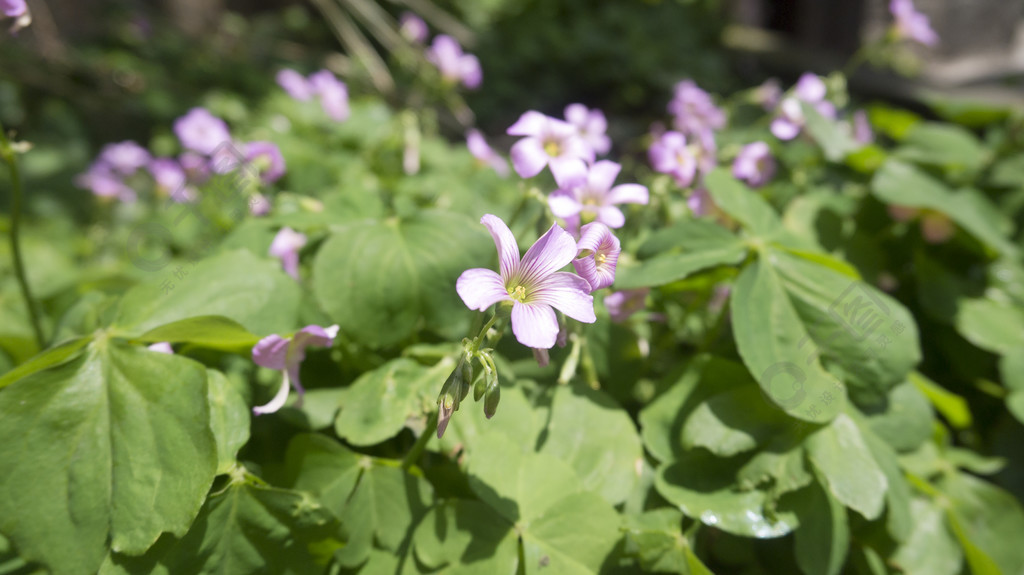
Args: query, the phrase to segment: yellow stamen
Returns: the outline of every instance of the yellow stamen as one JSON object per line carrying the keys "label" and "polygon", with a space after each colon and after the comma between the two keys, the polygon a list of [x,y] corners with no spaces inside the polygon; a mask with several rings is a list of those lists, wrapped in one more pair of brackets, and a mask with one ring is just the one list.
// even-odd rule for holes
{"label": "yellow stamen", "polygon": [[560,153],[560,147],[558,143],[553,141],[549,142],[544,145],[544,149],[547,154],[552,157],[557,157]]}
{"label": "yellow stamen", "polygon": [[516,301],[522,303],[526,298],[526,291],[523,286],[519,285],[513,289],[508,292],[511,298]]}

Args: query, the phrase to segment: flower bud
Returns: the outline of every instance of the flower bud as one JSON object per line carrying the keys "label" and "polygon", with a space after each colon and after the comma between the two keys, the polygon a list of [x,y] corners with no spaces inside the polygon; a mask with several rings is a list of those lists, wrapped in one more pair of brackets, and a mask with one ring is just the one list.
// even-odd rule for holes
{"label": "flower bud", "polygon": [[453,412],[458,410],[460,401],[464,397],[463,388],[464,387],[462,366],[461,362],[446,379],[438,398],[438,417],[437,434],[438,438],[442,437]]}
{"label": "flower bud", "polygon": [[487,378],[489,379],[484,396],[484,411],[486,418],[490,419],[495,414],[500,398],[500,387],[498,384],[498,379],[496,374]]}
{"label": "flower bud", "polygon": [[484,395],[486,390],[487,382],[488,378],[482,375],[475,382],[473,387],[474,397],[474,401],[479,401]]}

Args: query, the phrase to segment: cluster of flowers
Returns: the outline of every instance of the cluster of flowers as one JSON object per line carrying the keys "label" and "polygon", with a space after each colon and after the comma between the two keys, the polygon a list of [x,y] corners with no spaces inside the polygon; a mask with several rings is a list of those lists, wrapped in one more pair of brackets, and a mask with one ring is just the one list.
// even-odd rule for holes
{"label": "cluster of flowers", "polygon": [[[460,84],[469,89],[477,89],[482,82],[482,71],[480,63],[476,56],[465,53],[457,40],[448,35],[438,34],[433,40],[430,46],[425,52],[426,59],[437,68],[441,76],[442,81],[450,85]],[[408,11],[401,16],[399,32],[414,45],[424,45],[429,37],[429,29],[426,23],[418,16]]]}
{"label": "cluster of flowers", "polygon": [[[85,173],[75,178],[75,184],[101,198],[115,198],[129,203],[137,198],[136,190],[130,179],[143,170],[148,172],[157,191],[177,202],[191,202],[199,198],[195,186],[205,181],[214,173],[223,174],[238,168],[243,162],[258,171],[262,182],[269,184],[278,180],[285,172],[284,158],[276,145],[268,141],[256,141],[245,143],[234,143],[226,122],[202,108],[194,108],[174,122],[173,129],[184,150],[178,157],[152,157],[148,150],[133,141],[125,141],[106,145]],[[264,215],[269,209],[269,203],[263,198],[256,198],[250,205],[254,215]]]}
{"label": "cluster of flowers", "polygon": [[329,70],[324,69],[305,77],[300,73],[291,69],[283,69],[276,75],[276,81],[290,96],[296,100],[304,102],[318,98],[325,113],[333,120],[337,122],[344,122],[350,116],[349,96],[346,84],[340,80]]}

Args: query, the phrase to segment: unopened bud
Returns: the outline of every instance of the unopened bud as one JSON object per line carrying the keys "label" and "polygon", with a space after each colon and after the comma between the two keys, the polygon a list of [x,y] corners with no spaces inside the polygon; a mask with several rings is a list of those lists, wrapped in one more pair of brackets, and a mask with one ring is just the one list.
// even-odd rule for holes
{"label": "unopened bud", "polygon": [[487,382],[488,377],[481,375],[475,382],[473,387],[474,397],[474,401],[479,401],[483,397],[486,390]]}
{"label": "unopened bud", "polygon": [[484,395],[484,411],[486,418],[490,419],[495,414],[500,398],[500,387],[498,384],[498,380],[495,373],[495,375],[491,381],[489,381]]}
{"label": "unopened bud", "polygon": [[438,397],[438,426],[437,430],[438,438],[441,438],[454,411],[458,410],[463,385],[461,363],[453,371],[446,380]]}

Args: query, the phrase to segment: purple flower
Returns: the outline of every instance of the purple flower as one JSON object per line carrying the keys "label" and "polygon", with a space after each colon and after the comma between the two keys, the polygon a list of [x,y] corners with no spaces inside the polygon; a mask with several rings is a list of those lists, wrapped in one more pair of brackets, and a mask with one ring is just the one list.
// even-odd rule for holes
{"label": "purple flower", "polygon": [[322,108],[327,115],[335,121],[341,122],[347,119],[350,113],[348,92],[346,84],[338,79],[333,73],[325,69],[312,74],[308,79],[313,89],[313,93],[319,96]]}
{"label": "purple flower", "polygon": [[687,187],[692,183],[696,175],[697,167],[697,160],[693,152],[687,145],[686,138],[681,132],[669,131],[661,135],[651,146],[649,150],[649,159],[655,171],[671,175],[680,187]]}
{"label": "purple flower", "polygon": [[248,204],[251,215],[259,217],[269,214],[271,207],[269,200],[263,195],[259,193],[254,193],[249,199]]}
{"label": "purple flower", "polygon": [[617,262],[621,249],[619,241],[607,226],[597,221],[583,226],[581,232],[581,237],[577,245],[578,252],[577,257],[572,263],[575,270],[581,276],[590,284],[591,292],[610,286],[614,281]]}
{"label": "purple flower", "polygon": [[268,141],[254,141],[244,145],[246,162],[252,163],[258,170],[264,183],[273,183],[282,177],[285,172],[285,164],[284,159],[277,145]]}
{"label": "purple flower", "polygon": [[220,145],[231,141],[230,133],[225,122],[213,115],[207,110],[203,108],[193,108],[185,115],[177,119],[174,123],[174,131],[184,148],[206,155],[212,154]]}
{"label": "purple flower", "polygon": [[307,238],[304,234],[299,233],[288,227],[283,227],[277,234],[273,240],[269,249],[269,255],[277,258],[281,260],[283,268],[290,276],[297,280],[299,279],[298,269],[299,257],[299,251],[307,244]]}
{"label": "purple flower", "polygon": [[782,90],[778,79],[774,78],[770,78],[764,82],[754,90],[753,98],[756,103],[760,105],[766,110],[772,110],[776,108],[780,102],[782,97]]}
{"label": "purple flower", "polygon": [[400,25],[399,30],[400,34],[409,41],[416,44],[421,44],[425,42],[429,33],[428,25],[418,16],[411,12],[404,12],[401,16],[399,22]]}
{"label": "purple flower", "polygon": [[604,303],[613,321],[619,323],[626,321],[628,318],[638,311],[644,309],[646,297],[650,291],[649,288],[638,288],[640,289],[617,291],[604,298]]}
{"label": "purple flower", "polygon": [[226,146],[218,146],[209,158],[207,167],[210,172],[217,174],[225,174],[233,172],[242,164],[244,157],[240,151],[231,144]]}
{"label": "purple flower", "polygon": [[168,354],[174,354],[173,349],[169,342],[158,342],[147,346],[147,349],[156,352]]}
{"label": "purple flower", "polygon": [[580,138],[576,128],[571,124],[545,115],[535,111],[527,111],[506,131],[509,135],[525,137],[512,146],[511,153],[513,167],[522,178],[532,177],[540,173],[544,167],[550,165],[552,173],[557,179],[563,172],[579,168],[573,165],[583,161],[592,162],[594,158],[594,151]]}
{"label": "purple flower", "polygon": [[263,367],[282,371],[284,375],[280,389],[271,401],[264,405],[253,408],[253,414],[259,415],[278,411],[287,401],[290,387],[294,386],[301,402],[304,391],[300,381],[300,365],[305,357],[305,349],[310,346],[331,347],[340,327],[335,325],[326,328],[316,325],[308,325],[290,338],[283,338],[275,334],[263,338],[253,347],[252,354],[254,363]]}
{"label": "purple flower", "polygon": [[668,111],[674,115],[674,126],[678,131],[691,135],[704,131],[720,129],[725,125],[725,115],[714,103],[709,94],[700,88],[691,80],[685,80],[676,84],[674,97],[668,106]]}
{"label": "purple flower", "polygon": [[169,194],[176,192],[180,188],[185,185],[187,179],[185,171],[179,163],[172,158],[153,158],[148,165],[148,169],[158,187]]}
{"label": "purple flower", "polygon": [[276,76],[276,82],[293,98],[300,101],[309,101],[313,96],[313,87],[309,81],[301,74],[294,70],[285,68],[279,71]]}
{"label": "purple flower", "polygon": [[188,151],[181,154],[178,159],[181,166],[185,171],[188,178],[193,181],[201,182],[209,177],[210,171],[207,159],[203,155]]}
{"label": "purple flower", "polygon": [[99,155],[99,161],[104,163],[116,172],[125,175],[130,175],[148,164],[150,160],[150,155],[148,151],[135,142],[129,140],[118,143],[106,144]]}
{"label": "purple flower", "polygon": [[111,171],[110,167],[102,162],[94,162],[85,173],[75,176],[75,185],[81,188],[90,190],[95,196],[105,198],[116,198],[125,202],[133,202],[136,198],[135,191],[125,185],[118,175]]}
{"label": "purple flower", "polygon": [[491,232],[499,255],[500,274],[488,269],[476,268],[467,270],[461,274],[456,283],[457,293],[469,308],[483,311],[498,302],[512,302],[511,320],[513,332],[520,343],[530,348],[549,349],[555,345],[559,331],[555,309],[574,319],[586,323],[595,323],[593,299],[589,294],[590,284],[584,279],[572,273],[559,271],[577,256],[577,246],[571,235],[555,224],[532,246],[520,260],[518,245],[507,225],[498,217],[488,214],[480,220]]}
{"label": "purple flower", "polygon": [[565,120],[576,127],[579,136],[598,156],[607,154],[611,147],[611,139],[606,135],[607,123],[604,113],[597,109],[588,109],[583,104],[575,103],[565,107]]}
{"label": "purple flower", "polygon": [[765,184],[774,176],[776,165],[768,144],[762,141],[758,141],[744,146],[736,158],[733,165],[733,175],[738,179],[744,181],[752,187],[759,187]]}
{"label": "purple flower", "polygon": [[475,89],[482,83],[482,72],[479,61],[476,57],[470,54],[465,54],[457,40],[447,35],[437,35],[431,46],[426,52],[426,59],[437,67],[444,81],[452,83],[462,83],[467,89]]}
{"label": "purple flower", "polygon": [[509,169],[507,160],[493,150],[487,143],[482,133],[475,129],[467,132],[466,136],[467,140],[467,146],[471,154],[482,163],[490,166],[502,177],[507,177],[509,173]]}
{"label": "purple flower", "polygon": [[859,110],[854,113],[852,121],[854,140],[863,145],[871,144],[874,140],[874,134],[868,118],[867,113],[863,110]]}
{"label": "purple flower", "polygon": [[927,46],[934,46],[940,39],[931,27],[928,17],[915,9],[911,0],[890,0],[890,11],[895,19],[894,26],[895,33],[898,38],[911,40]]}
{"label": "purple flower", "polygon": [[619,164],[603,159],[588,168],[580,162],[556,175],[559,188],[550,194],[548,199],[549,207],[556,216],[562,218],[570,218],[578,215],[595,220],[613,228],[623,227],[626,218],[616,205],[626,203],[647,204],[649,199],[648,188],[638,184],[622,184],[612,187],[615,179],[622,168]]}
{"label": "purple flower", "polygon": [[835,119],[836,113],[834,105],[825,99],[827,90],[823,81],[816,75],[806,72],[798,81],[794,89],[794,96],[783,99],[779,106],[778,115],[773,121],[770,127],[771,133],[781,140],[790,140],[799,135],[805,123],[801,102],[814,105],[819,114],[828,119]]}
{"label": "purple flower", "polygon": [[695,217],[702,217],[714,213],[716,209],[714,202],[705,188],[696,188],[687,199],[687,205]]}
{"label": "purple flower", "polygon": [[26,14],[28,10],[25,0],[0,0],[0,9],[6,17],[13,18],[18,18]]}

